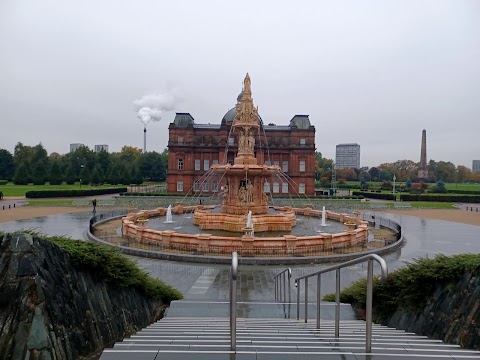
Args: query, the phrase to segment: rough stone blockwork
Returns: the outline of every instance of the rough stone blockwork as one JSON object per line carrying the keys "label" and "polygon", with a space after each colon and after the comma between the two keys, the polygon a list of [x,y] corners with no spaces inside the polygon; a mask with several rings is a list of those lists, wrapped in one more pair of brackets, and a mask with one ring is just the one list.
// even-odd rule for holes
{"label": "rough stone blockwork", "polygon": [[385,324],[389,326],[437,339],[440,339],[447,343],[452,343],[459,344],[461,347],[471,349],[480,349],[480,278],[479,274],[471,274],[467,273],[461,280],[454,284],[440,285],[436,288],[435,292],[427,305],[422,311],[414,312],[407,312],[400,307]]}
{"label": "rough stone blockwork", "polygon": [[52,243],[26,234],[12,234],[0,239],[0,355],[1,359],[82,359],[95,358],[104,347],[123,338],[128,334],[156,320],[156,311],[161,303],[147,299],[141,292],[133,288],[115,288],[97,278],[93,272],[79,270],[73,267],[68,254]]}

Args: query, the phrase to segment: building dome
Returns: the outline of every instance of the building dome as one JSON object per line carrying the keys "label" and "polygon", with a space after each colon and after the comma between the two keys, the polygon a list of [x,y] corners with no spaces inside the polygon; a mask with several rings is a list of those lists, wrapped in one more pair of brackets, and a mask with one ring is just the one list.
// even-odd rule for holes
{"label": "building dome", "polygon": [[242,98],[244,91],[243,93],[243,89],[238,96],[237,98],[237,102],[240,102]]}
{"label": "building dome", "polygon": [[236,114],[236,109],[235,107],[226,112],[222,119],[222,123],[225,122],[233,122],[234,119]]}

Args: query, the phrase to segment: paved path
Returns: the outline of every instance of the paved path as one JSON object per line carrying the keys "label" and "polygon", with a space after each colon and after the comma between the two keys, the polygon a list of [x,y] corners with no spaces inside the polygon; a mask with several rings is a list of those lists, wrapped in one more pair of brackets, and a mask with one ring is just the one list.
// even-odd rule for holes
{"label": "paved path", "polygon": [[[471,252],[480,253],[480,246],[479,227],[446,221],[442,221],[397,214],[384,214],[401,224],[406,241],[405,246],[395,252],[385,256],[390,271],[396,268],[403,266],[405,262],[420,257],[432,257],[439,252],[448,255]],[[135,258],[141,267],[153,275],[176,287],[185,295],[185,299],[200,300],[225,300],[228,296],[228,266],[222,265],[210,265],[186,263],[140,258]],[[91,212],[87,211],[73,214],[54,215],[24,220],[0,223],[0,231],[13,231],[33,228],[42,233],[50,235],[63,235],[75,238],[84,238]],[[286,266],[240,266],[240,274],[241,290],[239,294],[241,301],[259,301],[271,298],[273,287],[273,275],[284,269]],[[366,265],[357,265],[342,271],[342,287],[346,286],[352,281],[364,276],[366,272]],[[328,264],[299,266],[292,267],[293,277],[298,277],[328,266]],[[322,277],[322,293],[334,292],[334,273]],[[315,293],[315,288],[313,283],[309,294],[312,300]]]}

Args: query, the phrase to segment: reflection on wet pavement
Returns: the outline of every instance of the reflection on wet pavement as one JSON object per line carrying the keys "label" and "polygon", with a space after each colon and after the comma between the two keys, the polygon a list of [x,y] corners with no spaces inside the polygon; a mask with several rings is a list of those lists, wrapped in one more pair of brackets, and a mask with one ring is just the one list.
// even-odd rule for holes
{"label": "reflection on wet pavement", "polygon": [[[390,271],[402,266],[407,261],[421,257],[432,257],[439,253],[450,255],[461,253],[480,253],[480,230],[478,226],[428,219],[396,214],[384,214],[384,216],[393,219],[401,224],[406,241],[404,246],[393,253],[384,256]],[[229,267],[224,265],[194,264],[142,258],[135,258],[139,265],[151,274],[176,287],[184,294],[186,300],[209,300],[224,301],[228,299],[229,273]],[[49,235],[64,235],[72,238],[84,239],[91,212],[70,214],[54,215],[5,223],[0,224],[0,231],[9,232],[24,229],[34,229],[39,232]],[[287,266],[252,266],[242,265],[239,269],[239,286],[238,291],[239,301],[272,301],[274,291],[273,276]],[[366,265],[360,264],[355,266],[342,270],[342,287],[346,286],[351,282],[366,275]],[[291,266],[293,278],[298,277],[329,266],[329,264]],[[322,276],[322,294],[333,292],[335,284],[334,272]],[[310,284],[309,289],[309,298],[313,301],[315,294],[315,284]],[[292,300],[297,295],[293,286]],[[248,303],[244,310],[248,311]]]}

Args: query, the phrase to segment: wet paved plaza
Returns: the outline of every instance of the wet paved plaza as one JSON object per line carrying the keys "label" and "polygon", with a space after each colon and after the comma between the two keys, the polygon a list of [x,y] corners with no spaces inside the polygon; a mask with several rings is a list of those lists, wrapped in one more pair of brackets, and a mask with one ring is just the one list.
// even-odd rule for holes
{"label": "wet paved plaza", "polygon": [[[439,253],[450,255],[462,253],[480,253],[480,227],[445,221],[402,215],[383,214],[382,216],[395,220],[402,226],[404,236],[406,241],[404,246],[393,253],[384,256],[390,271],[402,266],[407,261],[421,257],[433,257]],[[184,294],[185,300],[208,301],[224,301],[228,299],[229,279],[229,267],[225,265],[213,265],[176,262],[143,258],[135,258],[139,265],[154,276],[174,286]],[[54,215],[4,223],[0,223],[0,231],[8,232],[23,229],[32,229],[48,235],[63,235],[77,239],[84,239],[91,212],[70,214]],[[255,266],[241,265],[239,269],[239,281],[238,294],[240,302],[259,301],[272,301],[274,292],[273,276],[286,267],[282,266]],[[366,265],[361,264],[342,270],[342,287],[347,286],[350,282],[366,275]],[[291,266],[294,278],[316,271],[329,266],[329,263],[319,265],[307,265]],[[334,288],[334,272],[322,276],[322,294],[333,292]],[[309,298],[313,301],[315,294],[315,288],[313,283],[309,288]],[[295,301],[296,292],[293,288],[292,300]]]}

